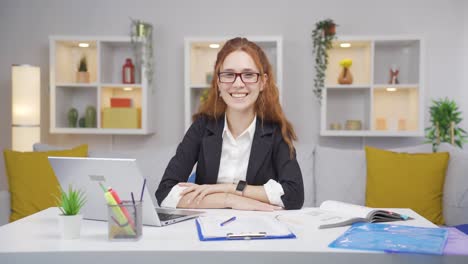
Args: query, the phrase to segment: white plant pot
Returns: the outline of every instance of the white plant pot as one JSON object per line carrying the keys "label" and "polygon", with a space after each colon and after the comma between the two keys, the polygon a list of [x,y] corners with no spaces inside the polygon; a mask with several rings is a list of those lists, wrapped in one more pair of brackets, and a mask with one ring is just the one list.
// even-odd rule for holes
{"label": "white plant pot", "polygon": [[65,239],[76,239],[80,237],[81,224],[82,220],[82,215],[60,215],[59,219],[60,229],[62,233],[62,238]]}

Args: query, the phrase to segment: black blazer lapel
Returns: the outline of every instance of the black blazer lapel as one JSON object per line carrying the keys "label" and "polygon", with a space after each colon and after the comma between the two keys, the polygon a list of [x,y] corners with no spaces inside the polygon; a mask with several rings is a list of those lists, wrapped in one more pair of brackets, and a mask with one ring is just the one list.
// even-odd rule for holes
{"label": "black blazer lapel", "polygon": [[207,128],[208,132],[209,130],[208,136],[204,137],[202,141],[203,147],[203,153],[205,161],[206,174],[205,183],[208,184],[216,184],[219,170],[220,162],[222,147],[222,133],[224,126],[224,116],[216,121],[211,119],[208,121]]}
{"label": "black blazer lapel", "polygon": [[247,171],[246,180],[248,184],[254,184],[255,176],[262,165],[266,157],[272,149],[272,145],[273,141],[272,138],[273,128],[272,124],[264,121],[263,126],[260,118],[257,118],[256,127],[251,149]]}

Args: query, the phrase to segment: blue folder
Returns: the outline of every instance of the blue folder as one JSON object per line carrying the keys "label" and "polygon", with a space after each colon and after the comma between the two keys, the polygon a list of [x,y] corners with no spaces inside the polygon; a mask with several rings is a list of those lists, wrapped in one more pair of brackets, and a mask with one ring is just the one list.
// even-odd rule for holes
{"label": "blue folder", "polygon": [[203,230],[199,221],[200,217],[195,220],[199,239],[201,241],[212,241],[235,240],[243,240],[266,239],[291,239],[296,238],[296,235],[290,231],[287,233],[279,235],[272,235],[265,232],[250,232],[242,233],[244,232],[236,233],[226,233],[226,235],[220,236],[207,236],[203,232]]}
{"label": "blue folder", "polygon": [[361,223],[355,223],[342,235],[330,244],[329,247],[336,248],[354,249],[363,250],[383,251],[389,253],[414,253],[442,255],[448,236],[447,230],[440,228],[429,228],[389,224]]}

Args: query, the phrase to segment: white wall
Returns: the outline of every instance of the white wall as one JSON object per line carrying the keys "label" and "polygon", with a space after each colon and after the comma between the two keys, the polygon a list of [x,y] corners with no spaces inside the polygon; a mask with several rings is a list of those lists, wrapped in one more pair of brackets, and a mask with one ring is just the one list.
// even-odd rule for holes
{"label": "white wall", "polygon": [[[315,143],[346,148],[359,148],[364,143],[379,146],[396,146],[421,143],[422,139],[405,139],[319,138],[319,107],[312,93],[314,76],[311,35],[315,22],[328,17],[332,18],[339,24],[338,35],[420,35],[426,39],[426,105],[432,97],[451,96],[462,96],[467,99],[467,77],[462,73],[468,71],[459,54],[464,54],[465,62],[468,54],[463,48],[463,41],[468,44],[467,19],[464,15],[468,9],[467,4],[458,0],[439,1],[435,0],[402,0],[386,1],[364,0],[357,1],[339,0],[319,1],[303,0],[299,1],[241,0],[230,2],[216,0],[184,1],[128,0],[51,0],[45,1],[1,0],[0,8],[0,149],[10,148],[11,101],[10,65],[18,63],[26,63],[40,66],[42,82],[42,142],[67,146],[88,142],[92,150],[126,152],[142,160],[142,170],[147,175],[157,177],[161,175],[151,175],[152,155],[158,148],[178,143],[182,137],[184,128],[183,110],[183,38],[188,36],[251,35],[282,35],[284,39],[284,54],[283,99],[285,112],[295,127],[301,143]],[[130,17],[140,19],[154,24],[156,66],[154,79],[156,84],[155,112],[153,116],[157,125],[157,134],[150,136],[48,135],[49,118],[48,101],[48,35],[126,35],[129,31]],[[6,189],[3,159],[0,159],[0,189]],[[459,100],[464,110],[468,110],[467,102]]]}
{"label": "white wall", "polygon": [[460,9],[463,18],[462,23],[463,48],[462,65],[461,70],[462,68],[462,82],[459,88],[460,92],[460,96],[458,102],[460,102],[460,109],[464,114],[465,119],[463,122],[463,127],[468,127],[468,99],[467,101],[468,95],[468,1],[459,0],[465,5]]}

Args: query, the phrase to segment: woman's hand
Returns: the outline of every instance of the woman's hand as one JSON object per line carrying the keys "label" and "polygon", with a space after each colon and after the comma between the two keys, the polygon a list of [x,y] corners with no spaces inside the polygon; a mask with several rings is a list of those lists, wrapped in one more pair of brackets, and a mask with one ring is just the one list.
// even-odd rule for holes
{"label": "woman's hand", "polygon": [[192,199],[187,202],[191,203],[193,201],[198,204],[200,203],[200,202],[206,195],[216,193],[228,193],[235,189],[233,184],[210,184],[198,185],[198,184],[182,182],[182,183],[177,184],[182,187],[187,187],[181,192],[181,196],[183,196],[189,193],[193,193]]}
{"label": "woman's hand", "polygon": [[228,194],[226,194],[225,199],[225,205],[230,208],[240,210],[262,211],[267,211],[282,210],[283,208],[279,206],[273,205],[248,198],[236,195]]}

